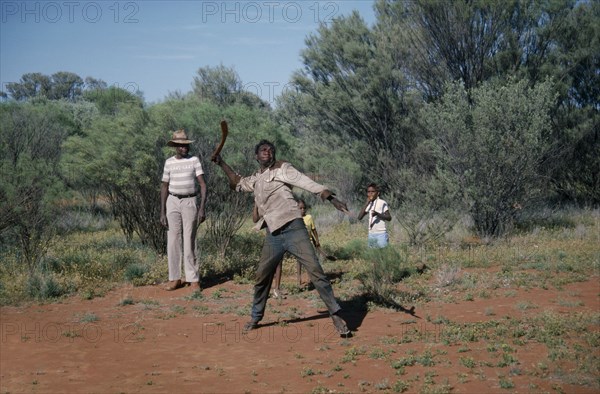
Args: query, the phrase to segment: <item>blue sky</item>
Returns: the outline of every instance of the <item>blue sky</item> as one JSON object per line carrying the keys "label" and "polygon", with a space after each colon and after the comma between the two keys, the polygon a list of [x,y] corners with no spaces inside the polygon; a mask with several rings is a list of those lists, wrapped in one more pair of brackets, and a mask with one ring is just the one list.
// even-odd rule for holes
{"label": "blue sky", "polygon": [[132,91],[141,90],[148,103],[161,101],[168,93],[177,91],[185,93],[191,90],[194,76],[200,67],[224,65],[237,71],[246,88],[270,102],[284,89],[294,71],[301,68],[300,51],[305,47],[304,40],[308,34],[316,32],[320,22],[328,23],[334,17],[345,15],[356,9],[370,26],[374,21],[373,0],[318,1],[281,0],[249,1],[62,1],[8,1],[0,0],[0,83],[17,82],[24,73],[37,72],[49,75],[59,71],[74,72],[83,78],[90,76]]}

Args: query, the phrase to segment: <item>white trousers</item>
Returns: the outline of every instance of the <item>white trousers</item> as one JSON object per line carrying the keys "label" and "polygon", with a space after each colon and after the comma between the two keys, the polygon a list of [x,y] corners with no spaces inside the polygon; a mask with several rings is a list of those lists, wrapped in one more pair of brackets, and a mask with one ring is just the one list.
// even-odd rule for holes
{"label": "white trousers", "polygon": [[195,251],[195,243],[197,227],[197,208],[196,197],[184,198],[180,199],[169,194],[166,204],[168,227],[167,251],[168,257],[169,279],[170,281],[181,279],[181,270],[182,256],[185,275],[183,279],[187,282],[199,282],[199,266],[196,260]]}

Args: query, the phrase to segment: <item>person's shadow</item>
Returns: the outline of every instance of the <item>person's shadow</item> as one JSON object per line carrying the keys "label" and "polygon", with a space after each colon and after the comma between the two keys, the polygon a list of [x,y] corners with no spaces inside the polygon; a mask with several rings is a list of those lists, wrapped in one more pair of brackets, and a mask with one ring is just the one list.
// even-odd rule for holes
{"label": "person's shadow", "polygon": [[348,300],[342,301],[339,303],[342,308],[341,316],[345,319],[349,329],[354,332],[359,330],[364,320],[368,313],[368,302],[373,301],[377,304],[387,308],[392,309],[398,312],[405,313],[420,319],[420,318],[416,313],[414,306],[407,308],[393,301],[388,301],[374,300],[366,294],[357,295]]}
{"label": "person's shadow", "polygon": [[[399,304],[392,301],[385,302],[380,300],[375,300],[365,294],[354,296],[350,299],[338,302],[342,309],[339,313],[342,318],[346,321],[348,327],[351,332],[356,332],[360,330],[361,325],[368,313],[368,302],[373,301],[384,307],[392,309],[398,312],[405,313],[420,319],[415,310],[414,306],[407,308]],[[285,320],[286,324],[292,324],[296,323],[314,321],[324,319],[329,319],[329,312],[325,309],[317,311],[317,314]],[[261,328],[279,324],[279,322],[260,323]],[[351,334],[347,336],[348,339],[353,334]]]}
{"label": "person's shadow", "polygon": [[200,278],[200,281],[202,289],[206,289],[223,284],[233,279],[234,275],[235,274],[226,272],[220,275],[212,275]]}

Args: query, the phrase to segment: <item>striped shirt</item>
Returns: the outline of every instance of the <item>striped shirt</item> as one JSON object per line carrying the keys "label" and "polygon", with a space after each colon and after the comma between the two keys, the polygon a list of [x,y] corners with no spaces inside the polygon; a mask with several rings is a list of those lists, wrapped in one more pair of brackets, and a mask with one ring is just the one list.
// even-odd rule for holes
{"label": "striped shirt", "polygon": [[174,155],[166,160],[163,171],[162,182],[165,182],[169,184],[169,192],[174,194],[183,195],[193,194],[196,193],[196,186],[195,179],[200,175],[204,174],[201,163],[196,156],[189,156],[185,158],[177,159]]}

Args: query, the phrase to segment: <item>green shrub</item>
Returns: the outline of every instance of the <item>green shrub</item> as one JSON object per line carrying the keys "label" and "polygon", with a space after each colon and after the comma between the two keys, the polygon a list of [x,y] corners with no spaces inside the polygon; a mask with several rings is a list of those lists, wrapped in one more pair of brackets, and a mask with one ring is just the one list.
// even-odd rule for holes
{"label": "green shrub", "polygon": [[554,100],[553,83],[543,82],[532,87],[525,81],[510,80],[506,82],[487,82],[468,92],[461,84],[449,85],[440,101],[426,107],[421,116],[427,128],[435,131],[434,138],[429,141],[431,151],[437,159],[435,168],[439,168],[455,177],[474,222],[474,226],[479,236],[501,236],[512,228],[514,219],[521,207],[533,204],[542,193],[546,180],[539,175],[539,169],[545,159],[549,146],[546,136],[551,128],[550,115]]}
{"label": "green shrub", "polygon": [[206,241],[202,237],[199,241],[203,252],[196,256],[200,259],[201,273],[202,278],[218,277],[225,276],[231,278],[238,278],[238,280],[245,280],[254,281],[254,274],[259,260],[263,242],[262,235],[253,231],[247,233],[236,235],[231,239],[226,255],[222,257],[218,247]]}
{"label": "green shrub", "polygon": [[147,266],[139,263],[135,263],[130,265],[125,268],[124,275],[125,280],[129,282],[134,282],[138,279],[142,279],[149,270]]}
{"label": "green shrub", "polygon": [[339,259],[347,260],[355,258],[360,258],[367,247],[367,244],[366,240],[353,239],[347,243],[344,247],[336,251],[335,256]]}
{"label": "green shrub", "polygon": [[52,274],[46,273],[33,273],[28,279],[26,285],[26,292],[29,297],[41,301],[57,298],[67,293],[67,290],[56,280]]}
{"label": "green shrub", "polygon": [[[137,258],[129,251],[122,251],[124,252],[117,253],[115,257],[112,262],[112,264],[115,270],[120,270],[125,269],[131,266],[140,265]],[[133,270],[136,271],[135,267]]]}
{"label": "green shrub", "polygon": [[409,266],[408,259],[406,253],[401,253],[392,246],[380,249],[374,249],[370,248],[364,251],[361,258],[364,262],[364,270],[358,276],[367,294],[376,301],[386,304],[387,303],[395,304],[394,297],[397,293],[396,285],[399,281],[408,276],[415,270]]}

